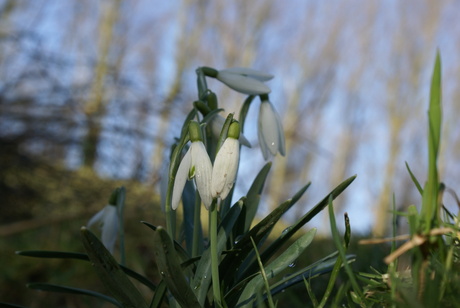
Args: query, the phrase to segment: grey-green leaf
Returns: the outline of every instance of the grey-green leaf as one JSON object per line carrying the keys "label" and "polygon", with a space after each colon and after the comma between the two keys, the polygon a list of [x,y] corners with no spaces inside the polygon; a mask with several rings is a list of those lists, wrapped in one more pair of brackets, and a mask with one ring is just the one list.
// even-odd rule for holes
{"label": "grey-green leaf", "polygon": [[[268,278],[273,278],[297,259],[302,252],[309,246],[312,241],[314,236],[316,233],[316,229],[312,229],[298,239],[290,246],[278,257],[268,265],[265,268]],[[241,294],[236,307],[250,307],[255,298],[255,294],[257,290],[261,287],[263,283],[263,277],[259,274],[250,281],[246,286]]]}
{"label": "grey-green leaf", "polygon": [[116,300],[118,300],[124,307],[135,308],[146,308],[148,307],[142,296],[135,286],[132,283],[113,257],[96,236],[85,227],[81,227],[81,233],[82,239],[85,249],[87,250],[88,256],[101,280]]}
{"label": "grey-green leaf", "polygon": [[154,250],[154,254],[158,269],[170,292],[182,307],[191,307],[189,308],[201,307],[195,295],[189,285],[186,278],[183,273],[176,251],[175,251],[173,242],[165,229],[161,227],[157,227],[153,237]]}

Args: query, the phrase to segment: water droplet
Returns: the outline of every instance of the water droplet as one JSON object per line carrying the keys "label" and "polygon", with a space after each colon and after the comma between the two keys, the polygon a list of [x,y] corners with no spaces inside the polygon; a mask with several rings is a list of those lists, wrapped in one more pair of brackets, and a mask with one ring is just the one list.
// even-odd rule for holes
{"label": "water droplet", "polygon": [[205,279],[208,277],[205,275],[204,278]]}
{"label": "water droplet", "polygon": [[234,241],[235,246],[243,237],[244,236],[240,235],[236,237]]}
{"label": "water droplet", "polygon": [[162,271],[160,272],[161,276],[165,276],[165,272]]}
{"label": "water droplet", "polygon": [[281,234],[284,235],[288,232],[290,232],[288,231],[292,228],[291,227],[287,227],[287,228],[283,230]]}
{"label": "water droplet", "polygon": [[288,265],[290,268],[292,268],[296,266],[296,262],[295,261],[291,263]]}
{"label": "water droplet", "polygon": [[276,144],[273,142],[270,144],[273,146]]}

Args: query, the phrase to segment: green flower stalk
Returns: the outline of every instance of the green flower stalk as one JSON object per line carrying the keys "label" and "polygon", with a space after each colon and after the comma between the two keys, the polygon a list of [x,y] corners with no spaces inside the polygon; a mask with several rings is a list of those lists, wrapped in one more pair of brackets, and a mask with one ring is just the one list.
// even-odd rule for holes
{"label": "green flower stalk", "polygon": [[[225,118],[220,115],[216,115],[212,118],[211,123],[211,128],[212,132],[215,136],[219,137],[225,122]],[[251,145],[248,139],[242,134],[240,134],[238,140],[241,144],[247,147],[251,148]]]}
{"label": "green flower stalk", "polygon": [[278,114],[275,110],[272,104],[268,99],[268,95],[262,95],[258,121],[258,138],[264,159],[268,159],[271,155],[275,156],[279,152],[283,157],[285,154],[285,139],[281,119]]}
{"label": "green flower stalk", "polygon": [[173,189],[171,205],[172,209],[176,210],[179,204],[185,184],[187,179],[195,179],[196,187],[205,206],[208,210],[212,201],[211,190],[212,164],[202,140],[201,131],[199,123],[195,121],[190,121],[189,129],[191,144],[187,152],[181,161],[177,172],[175,178]]}

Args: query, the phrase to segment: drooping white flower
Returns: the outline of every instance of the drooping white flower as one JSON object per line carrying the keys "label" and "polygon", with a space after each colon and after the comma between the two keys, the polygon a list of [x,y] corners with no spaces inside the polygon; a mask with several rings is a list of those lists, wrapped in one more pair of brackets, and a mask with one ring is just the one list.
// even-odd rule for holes
{"label": "drooping white flower", "polygon": [[272,79],[273,75],[263,72],[247,68],[230,68],[228,69],[219,70],[216,77],[217,79],[236,91],[244,94],[253,95],[267,94],[271,92],[270,88],[262,82]]}
{"label": "drooping white flower", "polygon": [[113,253],[118,234],[120,223],[119,219],[118,210],[115,205],[107,204],[102,210],[97,213],[89,220],[87,224],[88,228],[97,223],[99,223],[101,230],[101,238],[102,242],[107,249],[112,253]]}
{"label": "drooping white flower", "polygon": [[235,122],[230,125],[228,136],[217,153],[212,172],[212,197],[215,198],[225,199],[234,185],[238,169],[239,157],[239,143],[238,139],[239,131],[239,126],[238,122]]}
{"label": "drooping white flower", "polygon": [[175,178],[173,189],[171,205],[172,209],[176,210],[179,204],[186,181],[193,178],[195,179],[196,186],[202,201],[208,210],[211,203],[212,203],[211,188],[212,164],[205,147],[199,136],[199,124],[192,121],[189,130],[191,136],[192,142],[187,152],[183,158],[178,168]]}
{"label": "drooping white flower", "polygon": [[[212,133],[216,136],[220,136],[220,134],[225,122],[225,118],[218,114],[212,118],[211,123],[211,127]],[[252,146],[251,145],[248,139],[242,134],[241,133],[238,139],[241,144],[250,148]]]}
{"label": "drooping white flower", "polygon": [[285,140],[284,133],[280,117],[269,100],[264,98],[261,103],[260,108],[258,122],[258,138],[264,159],[268,159],[270,156],[270,154],[274,156],[278,152],[284,156],[285,154]]}

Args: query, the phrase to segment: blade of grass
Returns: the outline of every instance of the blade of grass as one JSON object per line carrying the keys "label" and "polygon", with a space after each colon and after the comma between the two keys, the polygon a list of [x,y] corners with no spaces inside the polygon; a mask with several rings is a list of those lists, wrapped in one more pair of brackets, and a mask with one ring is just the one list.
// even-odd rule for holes
{"label": "blade of grass", "polygon": [[428,113],[428,170],[427,181],[423,193],[421,214],[423,218],[424,224],[423,232],[426,234],[434,227],[438,227],[438,196],[437,196],[439,184],[437,165],[437,160],[439,149],[441,130],[442,115],[441,104],[441,61],[439,52],[438,50],[436,57],[435,63],[433,71],[430,92],[430,99]]}
{"label": "blade of grass", "polygon": [[[279,256],[269,264],[266,267],[266,272],[269,273],[269,277],[272,278],[278,274],[285,269],[296,260],[303,251],[309,246],[312,241],[314,236],[316,233],[316,228],[310,230],[305,234],[298,239],[290,246]],[[239,297],[236,307],[242,307],[254,301],[254,295],[256,290],[262,286],[263,280],[262,275],[257,275],[248,283]]]}
{"label": "blade of grass", "polygon": [[307,292],[314,308],[318,307],[318,302],[316,297],[311,287],[311,285],[304,276],[303,279],[305,286],[307,290]]}
{"label": "blade of grass", "polygon": [[423,189],[419,182],[416,178],[412,171],[411,170],[407,162],[405,162],[406,168],[408,171],[412,180],[420,194],[423,195]]}
{"label": "blade of grass", "polygon": [[[331,229],[332,236],[340,257],[342,260],[346,260],[345,248],[341,241],[340,236],[338,231],[334,214],[333,206],[332,201],[332,196],[329,199],[329,205],[328,205],[330,221]],[[357,282],[354,274],[348,262],[343,262],[345,270],[348,276],[353,289],[356,294],[359,298],[362,298],[362,291]]]}
{"label": "blade of grass", "polygon": [[268,303],[270,308],[274,308],[275,307],[274,304],[273,299],[270,292],[270,288],[266,273],[262,262],[261,261],[257,246],[252,238],[251,237],[251,241],[253,245],[257,260],[259,265],[260,271],[266,291],[268,298]]}

